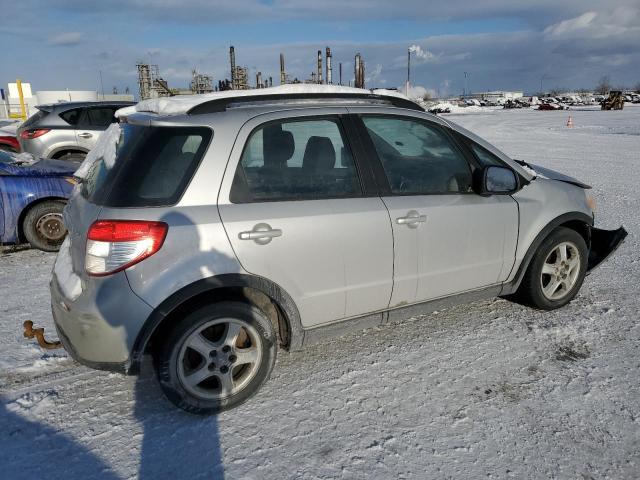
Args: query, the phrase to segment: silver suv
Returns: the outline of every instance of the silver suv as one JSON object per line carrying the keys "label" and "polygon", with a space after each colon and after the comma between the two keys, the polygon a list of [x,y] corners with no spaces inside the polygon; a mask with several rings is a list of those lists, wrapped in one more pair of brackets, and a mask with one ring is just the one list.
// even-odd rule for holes
{"label": "silver suv", "polygon": [[[210,96],[143,102],[104,138],[115,143],[116,159],[105,153],[85,163],[82,183],[64,211],[70,234],[58,255],[51,284],[52,306],[58,333],[66,349],[81,363],[96,368],[136,374],[145,351],[154,355],[161,387],[174,405],[194,413],[213,413],[236,406],[251,397],[269,377],[279,347],[290,351],[348,331],[367,328],[448,305],[483,298],[506,296],[547,311],[563,306],[576,295],[587,273],[609,255],[626,236],[626,230],[605,231],[594,227],[593,202],[581,182],[552,171],[523,165],[463,128],[425,112],[407,99],[373,94],[329,93],[262,95],[231,98]],[[108,145],[98,145],[98,152],[109,152]]]}
{"label": "silver suv", "polygon": [[38,111],[28,119],[19,127],[17,135],[22,151],[30,153],[38,158],[49,158],[73,161],[82,161],[86,155],[95,145],[101,133],[108,128],[110,124],[117,122],[114,113],[121,108],[133,105],[133,102],[64,102],[55,104],[40,105],[36,107]]}

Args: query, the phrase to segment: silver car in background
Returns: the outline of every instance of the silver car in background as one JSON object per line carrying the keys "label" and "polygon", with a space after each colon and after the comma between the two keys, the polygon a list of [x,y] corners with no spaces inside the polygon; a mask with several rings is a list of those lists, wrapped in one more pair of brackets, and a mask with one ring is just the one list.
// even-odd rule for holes
{"label": "silver car in background", "polygon": [[363,329],[465,301],[504,296],[543,310],[559,308],[575,297],[587,273],[607,257],[627,235],[624,229],[605,231],[594,227],[593,200],[586,193],[587,185],[556,172],[520,164],[465,129],[426,112],[407,99],[374,94],[334,92],[328,87],[326,93],[268,94],[266,89],[244,97],[204,96],[156,102],[142,102],[110,138],[117,142],[117,158],[101,158],[85,165],[87,173],[64,213],[70,234],[57,259],[51,283],[52,309],[58,333],[66,349],[81,363],[96,368],[137,374],[143,352],[154,354],[161,388],[174,404],[193,413],[213,413],[236,406],[251,397],[269,377],[279,347],[290,351],[353,330]]}
{"label": "silver car in background", "polygon": [[114,113],[119,109],[134,104],[130,102],[121,102],[67,102],[36,106],[38,112],[33,115],[20,126],[17,132],[17,137],[23,152],[31,153],[35,158],[48,158],[73,161],[82,161],[89,150],[94,147],[102,132],[108,128],[110,124],[117,122]]}

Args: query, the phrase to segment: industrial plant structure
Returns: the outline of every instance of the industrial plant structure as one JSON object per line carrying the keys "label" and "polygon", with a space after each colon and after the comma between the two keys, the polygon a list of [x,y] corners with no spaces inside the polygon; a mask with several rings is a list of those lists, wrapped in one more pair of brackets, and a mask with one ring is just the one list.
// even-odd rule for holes
{"label": "industrial plant structure", "polygon": [[141,62],[136,65],[138,72],[138,82],[140,99],[146,99],[154,97],[164,97],[174,95],[168,84],[159,74],[159,70],[157,65],[152,65]]}
{"label": "industrial plant structure", "polygon": [[192,72],[192,80],[190,86],[191,93],[198,94],[210,93],[214,91],[213,83],[213,79],[211,76],[199,73],[194,69]]}
{"label": "industrial plant structure", "polygon": [[[251,88],[265,88],[273,86],[273,77],[263,77],[262,71],[257,71],[255,75],[255,87],[251,86],[249,82],[249,68],[236,64],[236,54],[234,46],[230,46],[229,53],[231,79],[222,79],[215,84],[212,76],[192,70],[192,78],[189,89],[177,89],[169,87],[167,81],[160,77],[158,66],[141,62],[136,65],[138,73],[139,96],[141,100],[158,97],[186,94],[201,94],[225,90],[246,90]],[[330,48],[326,47],[324,60],[322,50],[317,50],[316,68],[304,82],[310,84],[333,84],[332,59],[332,53]],[[354,72],[354,87],[365,88],[365,65],[359,52],[355,55]],[[292,79],[286,74],[284,54],[280,53],[279,57],[280,69],[280,84],[303,83],[297,78]],[[342,63],[339,63],[339,83],[341,86],[343,81],[342,70]]]}

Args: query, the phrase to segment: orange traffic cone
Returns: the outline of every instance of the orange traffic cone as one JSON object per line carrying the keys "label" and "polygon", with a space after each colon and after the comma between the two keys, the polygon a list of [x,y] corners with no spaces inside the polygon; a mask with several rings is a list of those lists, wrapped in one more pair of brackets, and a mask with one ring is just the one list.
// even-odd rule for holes
{"label": "orange traffic cone", "polygon": [[567,122],[566,126],[569,128],[571,128],[573,127],[573,123],[572,116],[570,115]]}

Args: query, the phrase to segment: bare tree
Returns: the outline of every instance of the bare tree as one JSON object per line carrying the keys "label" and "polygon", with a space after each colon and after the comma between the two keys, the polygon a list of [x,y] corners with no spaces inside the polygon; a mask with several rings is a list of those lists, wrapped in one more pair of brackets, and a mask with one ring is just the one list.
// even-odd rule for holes
{"label": "bare tree", "polygon": [[639,82],[635,85],[634,90],[639,93],[640,93],[640,82]]}
{"label": "bare tree", "polygon": [[604,75],[606,76],[601,77],[595,89],[595,92],[599,94],[604,95],[608,94],[611,89],[611,85],[609,76]]}

